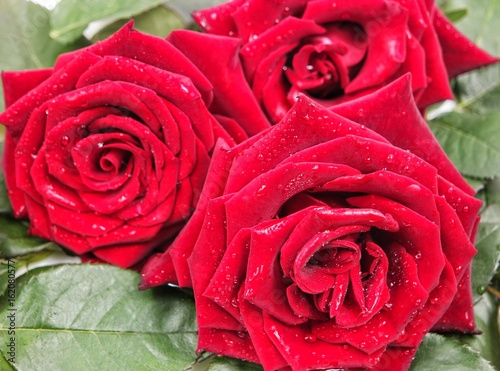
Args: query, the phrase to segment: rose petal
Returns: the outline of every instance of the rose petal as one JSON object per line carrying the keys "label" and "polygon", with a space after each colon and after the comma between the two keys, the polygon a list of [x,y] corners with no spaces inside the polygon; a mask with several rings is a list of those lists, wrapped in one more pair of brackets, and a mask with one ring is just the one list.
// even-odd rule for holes
{"label": "rose petal", "polygon": [[[404,248],[396,244],[388,246],[387,255],[389,266],[387,280],[390,296],[386,304],[386,308],[379,311],[354,331],[348,324],[357,319],[348,317],[351,313],[341,309],[335,319],[328,321],[313,321],[312,326],[312,333],[319,338],[335,344],[347,343],[369,354],[380,349],[384,349],[387,345],[396,340],[412,320],[417,310],[422,307],[427,299],[428,294],[419,282],[418,276],[418,270],[411,255],[405,252]],[[343,321],[346,321],[344,326]]]}
{"label": "rose petal", "polygon": [[249,334],[254,348],[258,357],[258,361],[267,369],[280,369],[287,366],[288,364],[266,334],[264,326],[264,320],[262,311],[248,301],[241,298],[239,304],[245,327]]}
{"label": "rose petal", "polygon": [[349,135],[356,135],[366,137],[385,142],[386,140],[374,132],[341,117],[301,95],[297,102],[280,124],[273,127],[261,138],[257,138],[255,144],[243,151],[235,160],[232,166],[231,175],[227,181],[226,192],[230,193],[239,190],[257,176],[273,168],[292,154],[328,140]]}
{"label": "rose petal", "polygon": [[[213,328],[237,331],[243,330],[243,326],[234,317],[211,300],[203,295],[213,275],[216,271],[223,257],[226,247],[226,235],[224,223],[225,219],[224,204],[230,196],[223,196],[210,201],[208,205],[204,224],[200,232],[200,235],[191,255],[188,260],[190,271],[193,272],[192,278],[193,288],[197,305],[197,322],[200,329],[205,328]],[[213,322],[217,322],[216,327]]]}
{"label": "rose petal", "polygon": [[[237,230],[245,227],[254,225],[262,221],[274,218],[283,203],[292,196],[307,189],[313,188],[318,185],[342,176],[356,174],[358,171],[348,166],[317,163],[288,163],[267,172],[258,177],[247,185],[231,199],[226,204],[228,238],[232,238]],[[245,215],[241,215],[241,211],[250,201],[250,197],[253,207]],[[308,174],[307,178],[303,174]],[[269,192],[272,188],[273,192]]]}
{"label": "rose petal", "polygon": [[[264,326],[267,334],[277,348],[293,370],[305,370],[312,366],[319,369],[328,368],[370,367],[377,362],[384,349],[382,349],[371,354],[366,353],[346,344],[333,344],[317,339],[310,331],[308,324],[293,326],[287,326],[270,316],[264,314]],[[302,351],[307,348],[307,352]]]}
{"label": "rose petal", "polygon": [[480,49],[476,46],[456,29],[450,21],[445,17],[437,6],[433,7],[433,24],[441,45],[443,58],[445,63],[449,78],[453,78],[462,73],[487,65],[498,62],[498,58],[492,56]]}
{"label": "rose petal", "polygon": [[353,197],[348,200],[353,206],[376,209],[383,213],[387,213],[391,215],[399,225],[399,230],[390,235],[390,239],[399,242],[415,258],[418,269],[418,277],[423,287],[429,292],[438,285],[441,273],[444,268],[446,260],[441,247],[440,226],[398,203],[389,199],[374,195],[363,196]]}
{"label": "rose petal", "polygon": [[258,362],[259,359],[255,352],[255,350],[250,337],[246,336],[246,333],[241,331],[235,331],[213,328],[200,328],[198,331],[198,352],[205,350],[215,354],[221,354],[253,362]]}
{"label": "rose petal", "polygon": [[[211,278],[209,283],[203,294],[204,298],[208,298],[234,316],[236,320],[241,321],[241,316],[238,304],[237,305],[240,288],[244,282],[250,245],[250,240],[251,230],[247,229],[242,229],[234,238],[228,246],[220,262],[218,267]],[[210,326],[209,319],[205,325]]]}
{"label": "rose petal", "polygon": [[247,269],[247,275],[245,285],[244,298],[262,310],[276,317],[285,323],[292,325],[302,323],[307,319],[298,317],[286,301],[286,288],[277,259],[282,245],[296,225],[306,214],[309,210],[306,210],[289,216],[279,221],[269,221],[261,224],[253,230]]}
{"label": "rose petal", "polygon": [[206,182],[196,209],[194,213],[178,236],[162,258],[158,258],[148,264],[143,268],[141,280],[141,286],[143,289],[159,285],[166,282],[162,280],[162,277],[168,277],[170,273],[163,268],[163,260],[169,261],[170,259],[174,262],[174,266],[176,270],[178,282],[180,286],[192,286],[189,267],[186,261],[191,254],[202,227],[207,206],[210,199],[222,195],[223,189],[229,166],[235,153],[230,151],[226,144],[220,140],[215,147]]}
{"label": "rose petal", "polygon": [[469,194],[474,194],[474,190],[467,184],[448,158],[413,103],[411,89],[411,80],[408,74],[374,93],[342,105],[338,105],[332,108],[335,112],[367,127],[382,135],[395,146],[403,149],[407,149],[432,165],[438,170],[439,174],[448,179]]}
{"label": "rose petal", "polygon": [[[251,95],[251,91],[245,79],[239,57],[240,43],[236,40],[182,30],[176,30],[169,35],[168,40],[193,61],[207,77],[214,86],[215,92],[214,101],[211,111],[232,117],[240,124],[248,135],[253,135],[270,127],[269,123]],[[212,50],[217,50],[216,58],[212,58]],[[207,58],[210,58],[210,63],[207,63]],[[233,94],[236,89],[238,94]]]}
{"label": "rose petal", "polygon": [[[166,40],[156,36],[150,35],[136,31],[133,27],[135,21],[131,20],[111,36],[103,41],[92,45],[86,48],[63,54],[59,56],[56,62],[55,69],[59,69],[73,59],[79,58],[81,54],[90,52],[96,55],[103,56],[121,56],[136,60],[163,70],[170,71],[174,73],[188,77],[193,82],[197,89],[201,94],[206,105],[210,105],[213,97],[212,87],[203,74],[194,66],[192,62]],[[151,53],[152,49],[156,53]],[[75,76],[80,76],[80,73]]]}
{"label": "rose petal", "polygon": [[[344,0],[336,1],[336,6],[332,7],[330,3],[321,1],[309,3],[302,18],[311,19],[320,24],[337,21],[349,21],[361,25],[368,38],[369,47],[365,61],[361,70],[351,83],[346,88],[346,93],[351,93],[361,89],[379,85],[391,77],[406,58],[406,31],[408,16],[407,11],[397,3],[380,0],[370,1],[362,0],[355,3]],[[383,14],[384,32],[380,32],[381,25],[373,20],[373,14]],[[378,62],[384,60],[383,65]],[[369,13],[364,9],[370,9]]]}
{"label": "rose petal", "polygon": [[9,107],[16,101],[24,96],[31,90],[35,88],[49,78],[53,73],[53,68],[45,68],[43,69],[21,71],[2,71],[1,75],[4,98],[5,108]]}
{"label": "rose petal", "polygon": [[309,36],[325,33],[325,29],[311,20],[295,18],[296,17],[288,17],[283,20],[273,27],[268,29],[257,38],[251,41],[244,46],[241,51],[245,72],[248,80],[251,82],[261,60],[267,55],[274,52],[278,49],[282,49],[284,45],[296,46],[302,38]]}
{"label": "rose petal", "polygon": [[[243,4],[247,0],[235,0],[230,2],[220,4],[216,6],[217,11],[212,13],[213,9],[197,10],[193,12],[193,17],[200,27],[205,31],[220,35],[236,35],[237,31],[234,24],[231,20],[230,15]],[[215,18],[212,14],[216,14]]]}
{"label": "rose petal", "polygon": [[73,89],[76,82],[77,77],[91,65],[97,61],[98,57],[90,53],[83,52],[63,69],[58,71],[54,71],[54,74],[47,79],[20,99],[16,100],[9,108],[0,114],[0,122],[6,126],[14,138],[18,138],[23,131],[25,126],[33,112],[36,108],[41,106],[44,102]]}

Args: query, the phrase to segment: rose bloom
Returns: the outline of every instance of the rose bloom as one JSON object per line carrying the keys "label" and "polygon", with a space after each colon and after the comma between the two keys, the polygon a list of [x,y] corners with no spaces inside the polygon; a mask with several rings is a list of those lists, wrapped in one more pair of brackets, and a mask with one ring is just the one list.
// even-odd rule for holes
{"label": "rose bloom", "polygon": [[[113,36],[92,46],[59,57],[53,69],[2,73],[7,110],[0,115],[0,122],[6,126],[3,166],[9,196],[16,218],[29,218],[31,234],[52,240],[78,254],[91,252],[100,259],[124,267],[131,266],[146,256],[158,245],[174,237],[195,208],[205,177],[216,138],[222,137],[232,143],[231,137],[207,109],[213,98],[212,86],[200,71],[180,52],[165,40],[135,31],[131,21]],[[241,138],[247,135],[233,123],[229,129]]]}
{"label": "rose bloom", "polygon": [[[279,121],[294,103],[298,93],[305,94],[327,107],[376,90],[408,72],[412,73],[412,89],[419,108],[423,109],[433,103],[452,98],[448,79],[470,70],[497,61],[460,34],[440,11],[433,1],[412,0],[234,0],[211,8],[195,12],[194,17],[201,28],[215,37],[205,36],[195,48],[188,44],[193,41],[191,37],[184,38],[185,31],[178,32],[184,44],[176,44],[193,55],[199,52],[198,45],[210,50],[216,47],[218,51],[233,49],[235,41],[241,44],[239,52],[246,80],[241,80],[237,83],[242,86],[248,82],[255,96],[273,122]],[[220,70],[221,66],[207,65],[200,66],[208,75]],[[221,85],[218,94],[225,98],[233,94],[232,89]],[[203,61],[198,56],[195,61]]]}
{"label": "rose bloom", "polygon": [[[143,271],[143,289],[167,281],[194,288],[199,330],[198,349],[260,363],[267,371],[289,367],[293,370],[364,368],[399,370],[408,369],[417,348],[428,330],[472,333],[474,329],[470,266],[475,250],[473,245],[481,202],[472,196],[473,191],[465,184],[430,133],[413,100],[410,79],[406,76],[375,93],[339,106],[335,113],[302,95],[280,123],[231,149],[219,141],[201,198],[193,217],[167,252],[150,260]],[[419,156],[409,149],[407,143],[397,135],[390,141],[371,129],[395,128],[397,122],[402,131],[412,129],[414,142],[428,149]]]}

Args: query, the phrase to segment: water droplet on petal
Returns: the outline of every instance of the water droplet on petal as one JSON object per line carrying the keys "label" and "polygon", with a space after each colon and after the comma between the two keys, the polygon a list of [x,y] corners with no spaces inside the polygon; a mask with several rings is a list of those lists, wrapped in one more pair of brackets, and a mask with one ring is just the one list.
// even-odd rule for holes
{"label": "water droplet on petal", "polygon": [[307,334],[304,336],[304,340],[309,343],[313,343],[317,341],[317,339],[315,335],[313,334]]}
{"label": "water droplet on petal", "polygon": [[65,135],[61,137],[61,144],[64,148],[65,147],[69,144],[70,140],[71,139],[67,136]]}

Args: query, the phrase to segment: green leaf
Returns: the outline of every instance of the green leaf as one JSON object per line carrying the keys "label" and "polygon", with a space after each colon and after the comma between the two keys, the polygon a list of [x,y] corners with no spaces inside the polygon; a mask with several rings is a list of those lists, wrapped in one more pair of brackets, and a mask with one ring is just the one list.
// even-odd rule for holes
{"label": "green leaf", "polygon": [[485,206],[481,213],[481,223],[477,233],[476,246],[478,252],[473,261],[472,279],[474,292],[476,300],[485,292],[486,288],[491,282],[496,270],[499,268],[500,256],[500,178],[496,178],[486,183],[485,187],[478,195],[485,204]]}
{"label": "green leaf", "polygon": [[[495,178],[487,183],[485,188],[485,192],[486,202],[489,204],[495,204],[495,203],[500,205],[500,178]],[[495,219],[498,224],[500,224],[500,217],[495,218]]]}
{"label": "green leaf", "polygon": [[0,64],[4,70],[15,70],[46,67],[52,65],[56,57],[65,47],[51,39],[48,35],[49,29],[49,10],[28,1],[10,0],[2,0],[0,3],[0,32],[2,35],[2,41],[0,44]]}
{"label": "green leaf", "polygon": [[481,220],[482,224],[500,225],[500,203],[493,203],[488,206],[481,214],[482,219]]}
{"label": "green leaf", "polygon": [[[160,6],[134,17],[134,28],[142,32],[157,36],[164,38],[173,30],[183,28],[185,25],[183,21],[172,11],[162,6]],[[107,26],[101,30],[92,38],[92,42],[96,42],[105,39],[122,27],[127,20],[119,20]]]}
{"label": "green leaf", "polygon": [[485,181],[482,179],[471,178],[469,177],[464,176],[464,177],[469,185],[477,192],[479,192],[483,190],[485,186]]}
{"label": "green leaf", "polygon": [[224,357],[214,357],[210,360],[210,364],[207,371],[251,371],[262,370],[262,366],[258,365],[254,363],[247,362],[232,358]]}
{"label": "green leaf", "polygon": [[[0,3],[0,33],[2,37],[0,44],[0,65],[2,70],[14,70],[31,69],[51,66],[56,58],[65,48],[60,44],[51,39],[48,34],[49,30],[49,14],[48,10],[38,5],[28,1],[10,0],[2,0]],[[4,110],[3,92],[0,97],[0,111]]]}
{"label": "green leaf", "polygon": [[[19,370],[157,370],[165,369],[181,370],[193,362],[196,357],[196,329],[193,296],[172,288],[158,290],[138,291],[139,274],[106,265],[69,265],[50,269],[37,273],[28,273],[29,279],[18,291],[15,303],[16,339],[16,352],[15,367]],[[11,308],[6,307],[0,314],[0,332],[4,339],[10,323],[7,318]],[[1,341],[0,350],[5,354],[8,345]]]}
{"label": "green leaf", "polygon": [[495,111],[499,112],[498,102],[500,98],[500,65],[496,64],[460,76],[457,80],[457,96],[459,100],[456,110],[466,112],[479,114],[480,115]]}
{"label": "green leaf", "polygon": [[[0,165],[0,214],[10,213],[13,211],[12,210],[8,196],[4,175],[3,171]],[[0,164],[2,163],[3,151],[3,143],[0,139]],[[0,125],[0,129],[3,129],[3,126]]]}
{"label": "green leaf", "polygon": [[21,221],[12,219],[7,216],[0,216],[0,224],[2,228],[0,231],[0,258],[11,258],[48,249],[56,249],[57,245],[40,238],[35,237],[28,235],[28,226]]}
{"label": "green leaf", "polygon": [[18,266],[14,261],[8,260],[10,261],[2,262],[0,264],[0,297],[2,297],[4,293],[5,293],[8,287],[9,281],[9,279],[15,279],[15,274],[18,268]]}
{"label": "green leaf", "polygon": [[208,8],[217,5],[227,2],[227,0],[188,0],[190,1],[182,0],[170,0],[166,6],[171,9],[181,16],[185,23],[187,24],[192,22],[192,18],[191,15],[193,11],[200,9]]}
{"label": "green leaf", "polygon": [[474,298],[476,301],[484,293],[486,288],[494,275],[500,258],[500,225],[496,224],[483,223],[480,226],[476,246],[478,251],[472,263],[472,283]]}
{"label": "green leaf", "polygon": [[500,45],[498,42],[497,23],[500,18],[500,0],[446,0],[444,6],[447,13],[453,10],[462,9],[467,9],[467,16],[454,23],[456,27],[478,45],[494,55],[500,55]]}
{"label": "green leaf", "polygon": [[[447,12],[451,9],[468,9],[467,16],[461,19],[455,25],[458,29],[470,38],[473,42],[493,55],[500,56],[500,44],[498,41],[498,23],[500,19],[500,0],[446,0],[446,6]],[[500,110],[497,103],[500,98],[500,64],[496,64],[461,76],[457,79],[460,91],[459,98],[460,100],[458,108],[463,110],[480,114]]]}
{"label": "green leaf", "polygon": [[457,22],[458,21],[467,15],[468,11],[467,7],[463,9],[457,9],[446,11],[445,14],[448,19],[453,22]]}
{"label": "green leaf", "polygon": [[51,27],[50,36],[60,42],[66,44],[75,40],[80,37],[87,26],[93,21],[100,20],[105,18],[120,19],[130,18],[153,8],[165,2],[165,0],[89,0],[85,1],[77,0],[61,0],[53,11],[51,17]]}
{"label": "green leaf", "polygon": [[469,347],[461,344],[456,341],[441,335],[429,333],[424,339],[417,352],[414,360],[410,369],[412,371],[426,371],[430,370],[437,371],[468,371],[472,370],[481,371],[493,371],[494,369],[490,364],[475,351]]}
{"label": "green leaf", "polygon": [[495,299],[491,294],[487,293],[481,299],[474,307],[476,326],[482,333],[478,335],[468,336],[463,336],[457,337],[461,342],[467,344],[474,349],[480,352],[483,358],[484,358],[491,362],[496,368],[500,370],[500,354],[497,349],[500,349],[500,334],[498,318],[498,306],[495,301]]}
{"label": "green leaf", "polygon": [[496,176],[500,176],[500,168],[498,165],[500,162],[500,112],[492,113],[481,116],[463,113],[451,112],[430,121],[429,124],[433,132],[445,151],[460,171],[467,176],[485,178]]}
{"label": "green leaf", "polygon": [[0,370],[7,371],[14,371],[14,369],[7,361],[4,355],[0,353]]}
{"label": "green leaf", "polygon": [[[44,271],[44,270],[53,269],[52,265],[48,267],[47,266],[36,268],[29,270],[24,270],[24,272],[19,272],[26,263],[17,261],[14,264],[16,272],[16,279],[15,286],[16,294],[24,286],[26,282],[33,274],[37,274]],[[0,292],[0,312],[5,310],[9,303],[5,298],[8,293],[7,291]],[[1,285],[8,285],[8,281],[6,282],[1,282]],[[8,280],[8,275],[1,278],[7,277]],[[30,271],[30,274],[25,274]],[[1,354],[1,348],[0,351]]]}

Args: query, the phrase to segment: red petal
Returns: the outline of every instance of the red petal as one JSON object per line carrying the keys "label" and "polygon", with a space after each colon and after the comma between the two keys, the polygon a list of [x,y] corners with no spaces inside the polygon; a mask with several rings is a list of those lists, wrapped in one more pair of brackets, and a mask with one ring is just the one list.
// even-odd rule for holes
{"label": "red petal", "polygon": [[499,59],[490,55],[476,46],[455,28],[451,22],[444,16],[437,6],[434,6],[434,13],[433,24],[441,45],[444,62],[450,78],[477,68],[498,62]]}
{"label": "red petal", "polygon": [[[121,56],[142,62],[149,65],[187,77],[193,82],[196,88],[201,94],[206,105],[210,105],[212,98],[212,87],[206,78],[191,61],[187,58],[176,48],[164,39],[154,36],[139,32],[133,29],[133,21],[130,21],[110,37],[103,41],[92,45],[86,48],[60,55],[56,62],[55,68],[58,69],[67,64],[69,60],[77,58],[83,53],[91,52],[96,55],[103,56]],[[151,53],[152,49],[156,53]]]}
{"label": "red petal", "polygon": [[[214,101],[211,111],[233,118],[242,126],[246,133],[250,136],[268,128],[270,125],[254,98],[244,75],[242,66],[239,57],[240,45],[239,40],[183,30],[176,30],[169,35],[169,41],[193,61],[207,77],[214,86]],[[214,55],[213,50],[217,50],[216,58],[210,58]],[[238,94],[233,93],[238,90]]]}
{"label": "red petal", "polygon": [[259,359],[255,351],[252,340],[246,334],[246,332],[239,331],[235,331],[213,328],[200,328],[198,331],[198,351],[205,350],[218,355],[222,355],[245,360],[252,362],[259,362]]}
{"label": "red petal", "polygon": [[267,334],[277,348],[293,370],[305,370],[314,367],[320,369],[332,368],[369,367],[373,366],[378,360],[384,349],[368,354],[347,344],[334,344],[323,341],[311,334],[308,324],[293,326],[286,325],[268,315],[264,315],[264,326]]}
{"label": "red petal", "polygon": [[[204,297],[211,299],[214,303],[233,315],[236,320],[241,321],[241,316],[238,304],[238,298],[240,287],[244,284],[247,272],[247,264],[250,245],[250,237],[251,233],[250,229],[239,230],[239,232],[227,247],[217,269],[212,276],[208,285],[203,294]],[[206,328],[210,326],[209,319],[205,324]]]}
{"label": "red petal", "polygon": [[406,75],[387,86],[371,94],[345,104],[338,105],[332,108],[337,113],[369,128],[382,135],[396,147],[409,150],[435,167],[440,175],[448,179],[469,194],[476,193],[466,182],[449,159],[437,141],[415,105],[412,96],[410,75]]}
{"label": "red petal", "polygon": [[31,90],[35,88],[51,76],[53,72],[53,68],[48,68],[44,69],[31,70],[19,71],[3,71],[1,75],[4,97],[5,107],[6,109],[16,101],[25,95]]}
{"label": "red petal", "polygon": [[265,331],[262,311],[248,301],[241,299],[239,304],[243,320],[247,331],[251,338],[252,343],[258,356],[260,363],[267,369],[276,370],[281,368],[287,366],[287,362],[283,358],[278,350],[271,341]]}
{"label": "red petal", "polygon": [[230,196],[223,196],[210,201],[208,205],[205,219],[196,244],[191,255],[188,260],[189,267],[192,274],[192,280],[197,308],[197,320],[199,328],[213,327],[238,331],[242,331],[243,327],[235,318],[211,300],[203,295],[207,288],[222,259],[227,247],[227,242],[226,238],[224,204]]}

